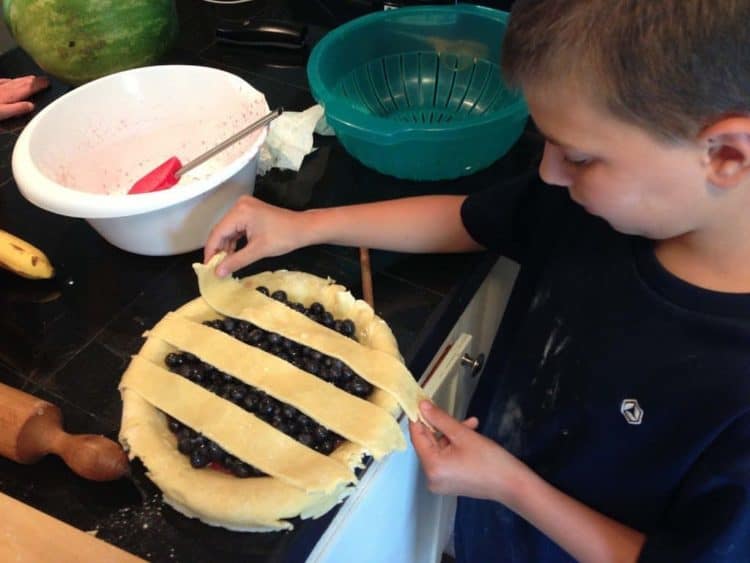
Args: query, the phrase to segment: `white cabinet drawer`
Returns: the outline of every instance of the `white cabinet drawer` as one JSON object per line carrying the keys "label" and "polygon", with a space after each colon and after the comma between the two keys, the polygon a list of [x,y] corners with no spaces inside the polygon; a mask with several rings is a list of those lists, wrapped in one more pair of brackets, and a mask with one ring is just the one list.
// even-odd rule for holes
{"label": "white cabinet drawer", "polygon": [[[461,356],[463,365],[466,369],[459,372],[457,382],[453,385],[456,395],[451,404],[450,412],[459,419],[464,417],[470,400],[477,385],[487,355],[493,342],[501,321],[519,268],[515,262],[505,258],[500,258],[488,275],[440,347],[420,380],[420,384],[426,389],[435,384],[432,380],[441,376],[437,373],[444,359],[448,356],[462,334],[466,334],[472,339]],[[446,375],[446,370],[442,370],[442,377]]]}

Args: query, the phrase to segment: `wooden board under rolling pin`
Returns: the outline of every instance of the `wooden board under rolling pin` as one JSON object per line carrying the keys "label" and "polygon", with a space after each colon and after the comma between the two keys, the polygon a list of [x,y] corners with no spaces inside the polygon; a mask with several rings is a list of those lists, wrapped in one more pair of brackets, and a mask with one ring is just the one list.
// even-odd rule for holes
{"label": "wooden board under rolling pin", "polygon": [[48,562],[61,563],[99,562],[116,563],[145,563],[142,559],[37,510],[0,492],[0,511],[3,521],[0,527],[0,561],[22,563],[44,563]]}
{"label": "wooden board under rolling pin", "polygon": [[101,435],[84,434],[72,435],[65,432],[62,426],[62,413],[57,406],[9,386],[0,383],[0,455],[20,463],[33,463],[50,453],[58,454],[72,470],[84,478],[99,481],[105,481],[119,478],[126,474],[129,466],[127,456],[119,444]]}

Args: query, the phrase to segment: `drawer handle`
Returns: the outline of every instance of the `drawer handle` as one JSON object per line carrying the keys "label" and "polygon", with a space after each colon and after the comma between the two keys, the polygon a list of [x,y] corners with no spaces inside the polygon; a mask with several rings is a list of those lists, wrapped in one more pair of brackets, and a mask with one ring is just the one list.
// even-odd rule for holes
{"label": "drawer handle", "polygon": [[476,359],[472,358],[469,354],[464,354],[461,359],[461,364],[471,368],[471,376],[474,377],[480,372],[482,368],[484,363],[485,357],[484,353],[480,353]]}

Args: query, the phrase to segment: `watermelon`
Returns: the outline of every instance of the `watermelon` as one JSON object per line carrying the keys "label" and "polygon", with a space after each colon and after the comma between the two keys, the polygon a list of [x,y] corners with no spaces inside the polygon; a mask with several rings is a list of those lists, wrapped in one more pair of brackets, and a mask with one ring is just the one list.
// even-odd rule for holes
{"label": "watermelon", "polygon": [[114,72],[155,63],[175,41],[178,30],[178,20],[174,0],[3,0],[4,18],[14,39],[45,72],[70,84],[77,85]]}

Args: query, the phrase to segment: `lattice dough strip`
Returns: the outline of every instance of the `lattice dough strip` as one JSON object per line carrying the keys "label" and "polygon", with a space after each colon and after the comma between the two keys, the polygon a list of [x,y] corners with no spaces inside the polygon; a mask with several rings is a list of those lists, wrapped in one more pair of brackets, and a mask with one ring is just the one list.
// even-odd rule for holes
{"label": "lattice dough strip", "polygon": [[405,440],[395,419],[387,412],[374,404],[350,394],[270,353],[246,344],[223,332],[189,320],[170,312],[148,333],[149,337],[159,338],[180,350],[189,352],[216,368],[250,385],[260,389],[277,399],[296,408],[320,424],[349,440],[362,446],[377,460],[395,449],[405,449]]}
{"label": "lattice dough strip", "polygon": [[356,477],[346,465],[305,446],[234,404],[221,398],[186,379],[135,355],[122,379],[120,387],[130,389],[154,406],[217,443],[226,451],[270,475],[306,491],[330,493],[342,484],[356,482]]}
{"label": "lattice dough strip", "polygon": [[411,421],[421,419],[418,407],[420,400],[428,398],[403,363],[387,353],[366,347],[351,339],[321,325],[283,304],[256,291],[248,292],[239,280],[231,277],[219,278],[214,274],[214,267],[222,255],[217,255],[207,264],[193,264],[197,275],[201,294],[211,308],[224,315],[248,321],[268,331],[275,332],[285,337],[310,347],[324,354],[341,360],[365,380],[391,394],[398,402]]}

